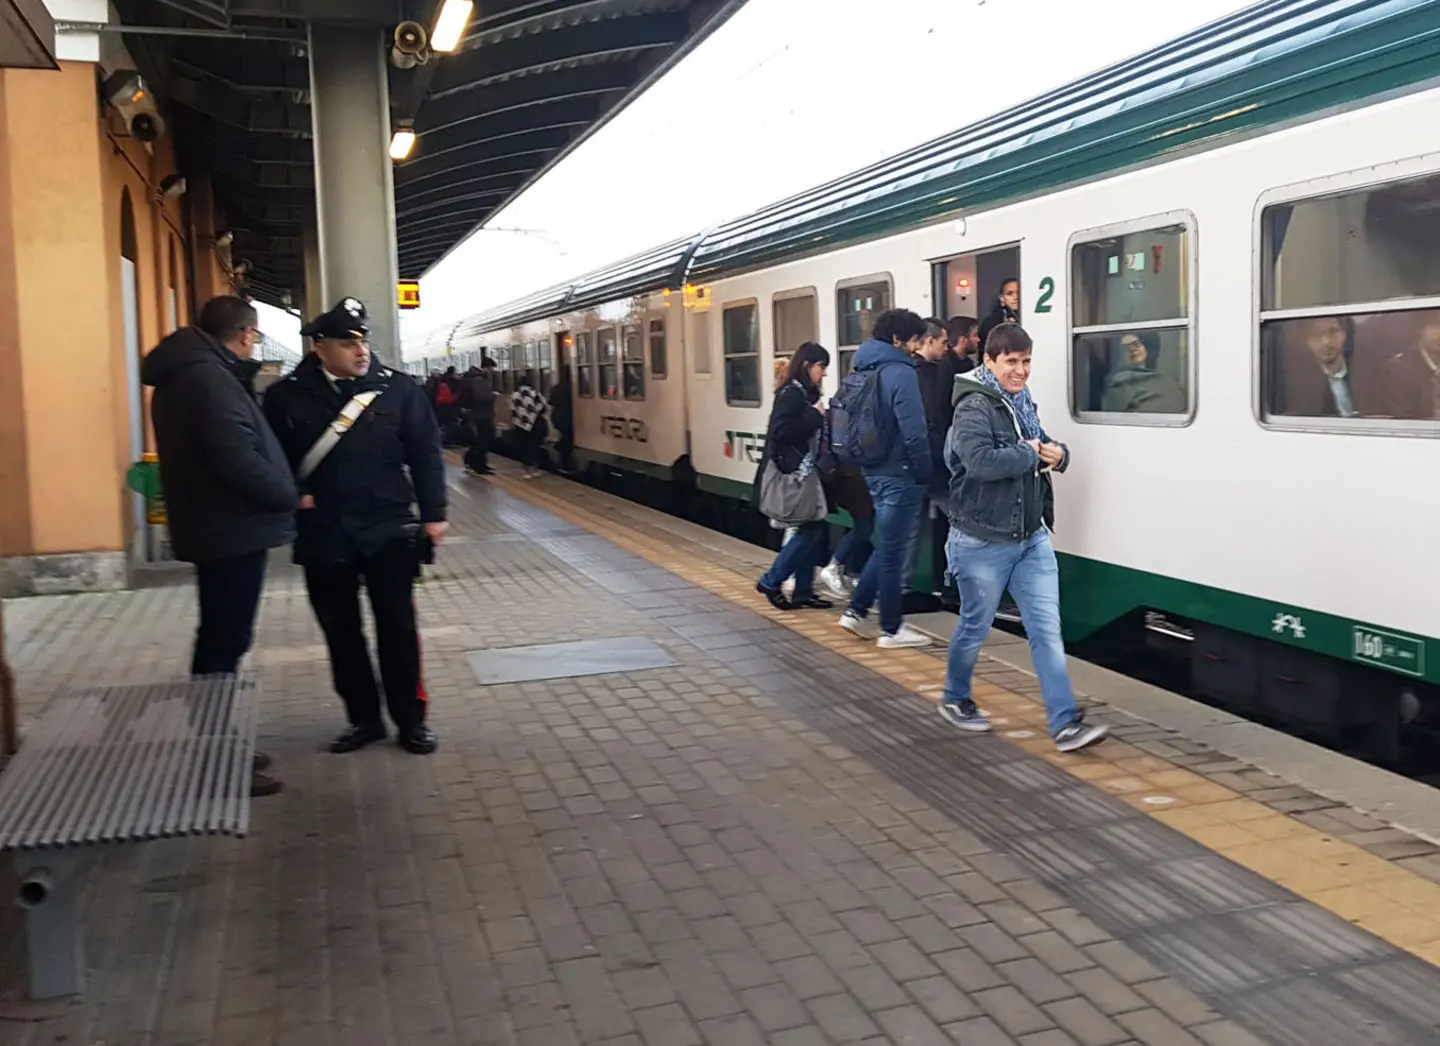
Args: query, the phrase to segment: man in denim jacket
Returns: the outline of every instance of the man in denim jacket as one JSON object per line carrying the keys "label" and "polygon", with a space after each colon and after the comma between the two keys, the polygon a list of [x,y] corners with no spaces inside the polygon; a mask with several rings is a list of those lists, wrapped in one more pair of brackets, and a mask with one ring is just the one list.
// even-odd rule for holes
{"label": "man in denim jacket", "polygon": [[960,589],[961,617],[950,643],[942,716],[955,727],[972,732],[989,731],[992,725],[973,700],[971,686],[975,665],[1003,593],[1009,589],[1018,604],[1029,640],[1053,738],[1059,751],[1076,751],[1104,738],[1106,728],[1085,724],[1070,683],[1061,633],[1058,566],[1050,538],[1053,515],[1052,471],[1063,472],[1069,464],[1069,449],[1051,440],[1040,424],[1036,407],[1026,387],[1031,371],[1032,340],[1017,323],[1002,323],[988,333],[982,367],[956,379],[954,420],[946,441],[945,458],[951,474],[949,565]]}

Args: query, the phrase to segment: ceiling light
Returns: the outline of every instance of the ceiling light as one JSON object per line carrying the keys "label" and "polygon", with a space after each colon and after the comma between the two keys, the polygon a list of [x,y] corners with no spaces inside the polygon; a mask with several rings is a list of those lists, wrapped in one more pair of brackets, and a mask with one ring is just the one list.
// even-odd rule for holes
{"label": "ceiling light", "polygon": [[402,161],[408,157],[413,148],[417,136],[412,126],[407,123],[403,123],[394,130],[388,153],[393,160]]}
{"label": "ceiling light", "polygon": [[430,43],[433,51],[447,53],[455,51],[473,12],[473,0],[445,0],[432,33]]}

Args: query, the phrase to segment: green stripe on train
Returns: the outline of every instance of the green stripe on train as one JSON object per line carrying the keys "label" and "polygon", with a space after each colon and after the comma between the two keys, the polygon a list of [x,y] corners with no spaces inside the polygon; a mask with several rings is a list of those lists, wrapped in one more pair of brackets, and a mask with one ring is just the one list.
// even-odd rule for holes
{"label": "green stripe on train", "polygon": [[[1080,642],[1139,609],[1151,610],[1255,636],[1332,657],[1385,669],[1403,676],[1440,684],[1440,638],[1410,634],[1379,623],[1345,618],[1298,605],[1279,602],[1059,552],[1062,590],[1062,624],[1066,642]],[[703,474],[697,476],[697,486],[710,493],[745,500],[750,498],[751,484]],[[849,521],[836,516],[831,521],[846,526]],[[930,557],[922,555],[921,564],[928,564]]]}

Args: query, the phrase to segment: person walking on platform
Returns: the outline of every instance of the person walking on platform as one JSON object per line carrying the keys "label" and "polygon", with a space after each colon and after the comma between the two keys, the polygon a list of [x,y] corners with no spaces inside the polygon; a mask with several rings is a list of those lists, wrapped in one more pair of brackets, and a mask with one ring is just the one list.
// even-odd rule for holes
{"label": "person walking on platform", "polygon": [[469,472],[479,475],[491,474],[492,470],[488,463],[488,453],[495,436],[494,406],[497,394],[495,360],[484,356],[480,367],[466,376],[461,391],[461,403],[466,415],[470,444],[464,457],[464,465]]}
{"label": "person walking on platform", "polygon": [[[427,709],[413,591],[420,564],[447,533],[444,464],[434,417],[422,389],[406,375],[385,365],[368,347],[365,307],[349,296],[301,329],[314,343],[314,350],[290,375],[267,391],[264,410],[295,470],[302,498],[297,519],[296,562],[304,568],[309,599],[327,641],[335,687],[345,704],[349,726],[330,746],[332,752],[349,753],[386,737],[377,684],[362,629],[359,589],[363,580],[375,620],[381,680],[400,746],[419,755],[434,751],[437,739],[426,723]],[[411,512],[418,502],[419,520]]]}
{"label": "person walking on platform", "polygon": [[[176,330],[144,358],[141,379],[154,390],[151,408],[171,542],[177,559],[195,564],[200,617],[190,665],[193,676],[234,675],[251,646],[270,551],[294,539],[294,513],[300,497],[283,452],[262,413],[252,385],[260,365],[251,359],[259,338],[257,310],[242,298],[224,295],[204,304],[197,325]],[[269,795],[281,790],[281,783],[260,773],[270,760],[257,754],[251,795]]]}
{"label": "person walking on platform", "polygon": [[868,561],[838,625],[865,639],[875,635],[867,614],[879,600],[880,632],[876,646],[886,649],[928,647],[929,638],[903,621],[902,577],[909,543],[933,469],[915,360],[927,328],[924,320],[912,311],[895,308],[877,316],[871,337],[856,351],[854,368],[831,405],[854,415],[862,432],[846,438],[857,443],[874,443],[884,448],[874,461],[861,466],[874,506],[880,545]]}
{"label": "person walking on platform", "polygon": [[518,376],[519,386],[511,396],[511,415],[514,433],[516,455],[524,468],[523,479],[534,479],[540,472],[540,458],[548,428],[546,417],[546,401],[533,386],[529,378],[523,372]]}
{"label": "person walking on platform", "polygon": [[1061,632],[1058,566],[1050,538],[1054,517],[1051,471],[1063,472],[1071,462],[1068,448],[1049,439],[1027,387],[1031,369],[1032,339],[1017,323],[1002,323],[993,328],[985,344],[983,365],[957,382],[954,418],[944,449],[951,476],[949,564],[960,589],[960,620],[950,642],[941,715],[955,727],[972,732],[990,731],[991,723],[972,698],[972,677],[981,648],[988,635],[1003,592],[1010,590],[1017,602],[1030,645],[1054,743],[1061,752],[1075,751],[1104,739],[1107,728],[1085,724],[1070,682]]}

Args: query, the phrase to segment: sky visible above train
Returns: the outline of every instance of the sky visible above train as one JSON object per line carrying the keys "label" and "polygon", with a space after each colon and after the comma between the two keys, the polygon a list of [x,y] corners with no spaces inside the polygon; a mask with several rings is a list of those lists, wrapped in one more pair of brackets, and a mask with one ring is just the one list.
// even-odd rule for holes
{"label": "sky visible above train", "polygon": [[[410,337],[663,242],[747,212],[891,155],[1152,47],[1247,5],[1230,0],[1191,0],[1183,4],[1159,4],[1151,0],[1093,0],[1077,5],[1045,0],[885,0],[753,0],[654,87],[444,260],[422,283],[422,309],[402,314],[402,333]],[[267,308],[261,326],[280,341],[298,345],[298,320]]]}

